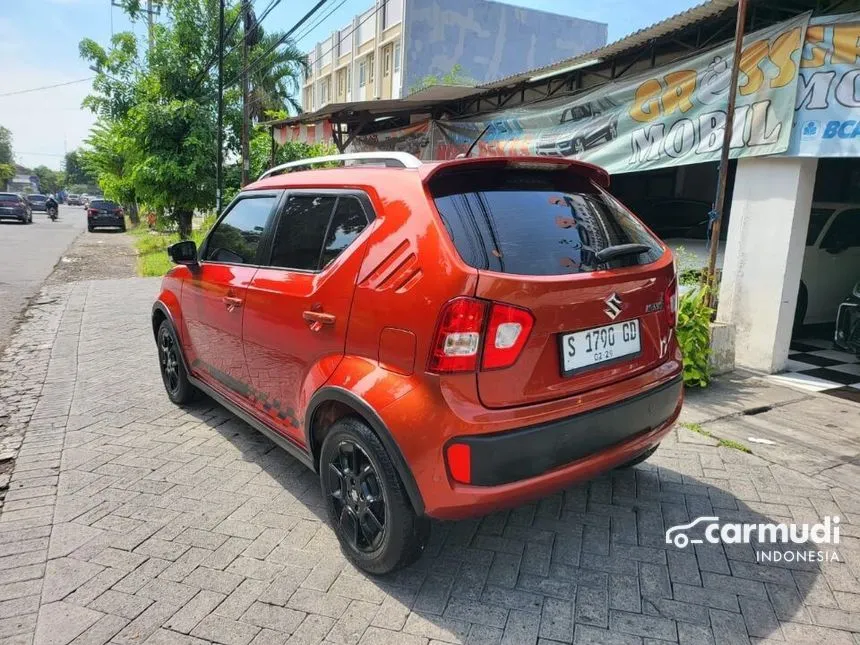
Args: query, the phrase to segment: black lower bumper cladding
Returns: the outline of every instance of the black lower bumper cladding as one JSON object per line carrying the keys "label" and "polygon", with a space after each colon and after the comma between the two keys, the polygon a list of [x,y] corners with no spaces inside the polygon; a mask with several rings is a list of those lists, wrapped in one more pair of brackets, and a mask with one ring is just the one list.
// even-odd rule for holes
{"label": "black lower bumper cladding", "polygon": [[641,433],[661,426],[672,416],[682,395],[683,380],[679,377],[669,383],[611,405],[553,422],[495,434],[458,438],[457,443],[469,444],[471,455],[471,485],[494,486],[534,477],[582,458],[609,448]]}

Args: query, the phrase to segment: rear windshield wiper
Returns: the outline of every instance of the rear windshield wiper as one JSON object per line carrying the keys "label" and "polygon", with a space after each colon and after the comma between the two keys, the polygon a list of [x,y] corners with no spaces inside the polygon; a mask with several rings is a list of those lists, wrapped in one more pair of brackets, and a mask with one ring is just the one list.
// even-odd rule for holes
{"label": "rear windshield wiper", "polygon": [[600,250],[595,253],[595,258],[598,262],[603,263],[619,257],[641,254],[650,251],[652,247],[648,245],[639,243],[629,243],[610,246]]}

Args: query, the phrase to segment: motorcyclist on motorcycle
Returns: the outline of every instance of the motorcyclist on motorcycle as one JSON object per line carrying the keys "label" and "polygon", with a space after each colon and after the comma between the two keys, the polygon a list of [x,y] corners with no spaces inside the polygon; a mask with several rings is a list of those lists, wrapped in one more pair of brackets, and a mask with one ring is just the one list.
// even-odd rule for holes
{"label": "motorcyclist on motorcycle", "polygon": [[51,219],[56,219],[58,212],[58,203],[52,195],[48,197],[45,203],[46,211]]}

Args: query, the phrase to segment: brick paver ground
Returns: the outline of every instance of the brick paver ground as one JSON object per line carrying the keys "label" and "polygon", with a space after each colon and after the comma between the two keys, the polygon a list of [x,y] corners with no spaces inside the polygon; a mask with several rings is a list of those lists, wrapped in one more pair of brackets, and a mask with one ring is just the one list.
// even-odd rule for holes
{"label": "brick paver ground", "polygon": [[[37,391],[2,388],[5,410],[20,401],[23,410],[11,412],[17,428],[26,429],[0,519],[0,642],[14,644],[186,644],[216,642],[224,645],[430,643],[510,644],[597,643],[617,644],[790,642],[860,644],[860,502],[857,491],[733,449],[716,446],[714,439],[678,428],[646,464],[605,476],[529,505],[480,519],[434,525],[428,551],[415,566],[386,578],[369,578],[346,563],[326,522],[315,476],[217,405],[205,401],[184,411],[171,405],[161,389],[148,315],[158,281],[134,280],[83,283],[44,291],[45,303],[54,298],[56,325],[44,327],[49,338],[18,339],[0,365],[5,380],[14,365],[26,364]],[[837,513],[841,519],[840,562],[759,564],[750,545],[698,545],[681,549],[664,544],[665,528],[708,514],[725,521],[812,521]]]}

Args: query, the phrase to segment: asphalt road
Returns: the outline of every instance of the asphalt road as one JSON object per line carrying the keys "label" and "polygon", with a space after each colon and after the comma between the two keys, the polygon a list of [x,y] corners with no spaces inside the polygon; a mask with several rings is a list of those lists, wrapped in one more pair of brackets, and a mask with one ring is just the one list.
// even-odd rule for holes
{"label": "asphalt road", "polygon": [[75,239],[86,229],[85,210],[81,207],[60,206],[58,220],[52,223],[44,212],[34,212],[32,225],[24,225],[6,220],[0,221],[0,305],[0,350],[15,327],[17,319],[28,299],[37,293],[41,284],[48,276]]}

